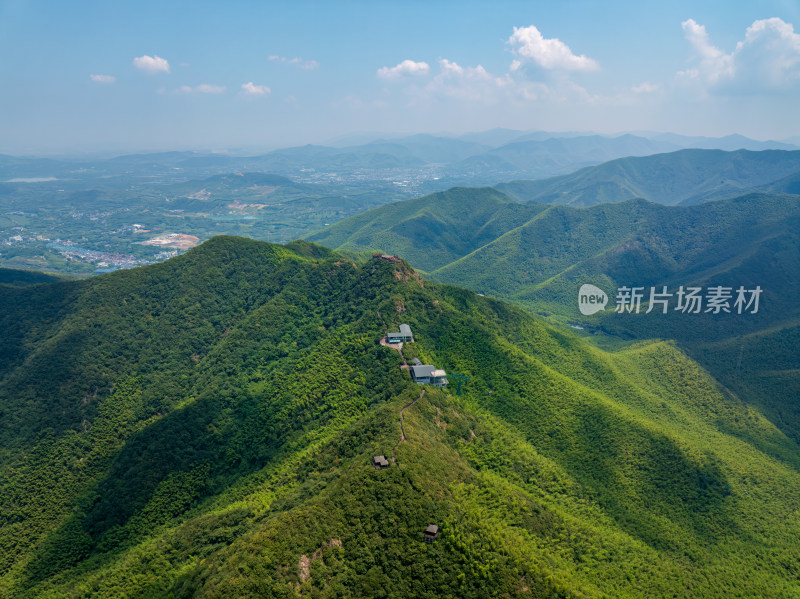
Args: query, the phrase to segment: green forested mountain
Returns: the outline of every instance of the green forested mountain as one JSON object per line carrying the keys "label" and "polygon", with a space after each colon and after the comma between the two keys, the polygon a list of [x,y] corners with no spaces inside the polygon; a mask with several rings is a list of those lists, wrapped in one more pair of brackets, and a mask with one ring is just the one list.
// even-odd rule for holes
{"label": "green forested mountain", "polygon": [[60,280],[58,276],[33,271],[10,269],[0,269],[0,285],[23,286],[33,285],[41,283],[51,283]]}
{"label": "green forested mountain", "polygon": [[[800,345],[796,344],[800,312],[796,299],[800,294],[800,196],[751,194],[737,198],[692,206],[666,207],[639,199],[584,208],[531,205],[529,214],[520,206],[503,204],[505,210],[531,220],[511,222],[480,248],[471,247],[445,265],[432,253],[408,253],[410,262],[435,279],[513,301],[528,310],[620,339],[674,339],[726,384],[759,404],[784,431],[799,439],[800,411],[796,406]],[[763,288],[762,309],[756,314],[738,318],[727,315],[671,313],[663,318],[658,315],[638,316],[601,313],[587,318],[578,313],[577,292],[583,283],[592,283],[606,290],[614,306],[615,290],[622,286],[667,287],[673,294],[681,286]],[[412,219],[383,221],[387,206],[339,223],[310,238],[340,250],[366,253],[368,249],[404,254],[422,232],[412,230]],[[436,195],[414,201],[414,212],[434,214],[441,221],[447,208]],[[465,239],[482,230],[483,221],[454,213],[449,217],[463,224],[457,228]],[[395,215],[411,214],[403,202],[390,206]],[[450,207],[458,206],[457,194],[475,193],[452,189]]]}
{"label": "green forested mountain", "polygon": [[[581,281],[602,279],[620,285],[665,285],[672,287],[694,283],[712,283],[724,279],[748,284],[762,281],[769,290],[769,302],[781,305],[771,316],[776,319],[800,316],[800,310],[793,299],[800,286],[792,274],[800,271],[799,240],[800,196],[752,194],[738,198],[688,207],[666,207],[640,200],[594,206],[586,209],[552,206],[521,226],[509,230],[488,244],[430,273],[437,279],[513,299],[527,306],[571,315],[575,312],[574,293]],[[767,325],[767,321],[759,321],[757,328]]]}
{"label": "green forested mountain", "polygon": [[[525,203],[550,203],[580,206],[640,197],[663,204],[689,204],[752,193],[797,193],[800,173],[800,151],[727,152],[697,149],[639,158],[623,158],[561,177],[531,181],[510,180],[558,174],[607,159],[665,150],[663,143],[629,135],[612,138],[577,134],[556,138],[540,131],[493,149],[482,143],[422,135],[341,148],[306,146],[281,150],[258,157],[240,157],[179,152],[124,156],[108,160],[85,162],[0,158],[0,267],[44,271],[84,276],[163,260],[176,250],[162,245],[164,235],[186,235],[203,240],[226,233],[282,244],[378,206],[462,185],[473,186],[505,181],[495,186],[503,195],[489,191],[461,192],[476,198],[488,194]],[[414,251],[437,257],[437,269],[464,251],[480,247],[504,223],[498,222],[474,239],[461,239],[461,232],[474,228],[474,222],[458,223],[457,218],[474,219],[471,203],[460,209],[444,200],[451,192],[441,191],[442,211],[420,217],[413,230],[429,227],[401,253],[414,262]],[[509,205],[500,217],[517,226],[540,210]],[[403,221],[408,204],[385,213]],[[404,231],[394,231],[381,244],[397,244]],[[371,249],[352,240],[354,251]],[[329,234],[341,238],[349,225]],[[374,233],[366,230],[361,237],[368,239]],[[324,241],[339,247],[344,241]],[[59,169],[36,171],[59,164]],[[444,225],[445,237],[436,228]]]}
{"label": "green forested mountain", "polygon": [[[405,262],[373,259],[360,266],[304,241],[282,246],[219,236],[168,262],[78,281],[0,288],[0,324],[5,332],[0,371],[0,597],[532,597],[797,596],[800,447],[756,409],[719,384],[671,342],[649,342],[608,353],[508,305],[458,288],[424,282]],[[452,389],[423,388],[410,381],[397,351],[377,344],[383,332],[409,322],[417,339],[402,352],[448,370]],[[422,531],[433,522],[442,528],[438,542],[422,543]],[[380,454],[397,458],[389,469],[374,470],[370,458]]]}
{"label": "green forested mountain", "polygon": [[800,195],[800,171],[798,171],[771,183],[763,187],[764,191],[772,193],[784,193]]}
{"label": "green forested mountain", "polygon": [[447,192],[392,204],[354,216],[309,237],[312,241],[346,252],[363,255],[377,251],[409,256],[410,263],[435,279],[512,300],[531,309],[545,309],[568,317],[576,314],[574,295],[582,280],[633,285],[681,285],[711,283],[724,277],[747,285],[763,281],[769,302],[778,307],[772,314],[760,314],[749,333],[776,321],[800,317],[800,309],[795,301],[800,284],[792,274],[800,272],[798,233],[800,220],[800,196],[755,194],[692,206],[668,207],[638,199],[583,208],[517,203],[492,190],[456,188]]}
{"label": "green forested mountain", "polygon": [[444,266],[492,241],[507,231],[525,223],[546,207],[538,205],[523,205],[490,188],[454,188],[450,190],[411,200],[389,204],[378,210],[367,211],[342,221],[308,237],[311,241],[357,254],[370,254],[376,251],[383,251],[403,256],[418,268],[430,271]]}
{"label": "green forested mountain", "polygon": [[[567,316],[575,315],[574,292],[584,278],[624,284],[673,285],[711,282],[722,276],[741,280],[743,285],[761,279],[770,289],[770,301],[781,306],[772,316],[777,319],[800,316],[795,300],[798,283],[792,274],[798,272],[798,220],[800,216],[800,196],[755,194],[692,206],[668,207],[640,199],[583,208],[556,205],[520,204],[491,189],[455,188],[447,192],[383,206],[337,223],[307,238],[340,251],[363,255],[377,251],[407,256],[411,264],[438,280],[509,299],[532,309],[546,309]],[[769,323],[759,320],[757,329]]]}
{"label": "green forested mountain", "polygon": [[[738,196],[762,187],[767,191],[770,184],[786,177],[800,173],[800,151],[769,150],[761,151],[740,150],[731,152],[719,150],[688,149],[680,151],[641,157],[628,157],[610,161],[595,167],[588,167],[568,175],[531,181],[515,181],[495,185],[497,189],[520,201],[584,206],[642,198],[665,205],[693,204]],[[788,191],[775,189],[770,191],[784,193]]]}

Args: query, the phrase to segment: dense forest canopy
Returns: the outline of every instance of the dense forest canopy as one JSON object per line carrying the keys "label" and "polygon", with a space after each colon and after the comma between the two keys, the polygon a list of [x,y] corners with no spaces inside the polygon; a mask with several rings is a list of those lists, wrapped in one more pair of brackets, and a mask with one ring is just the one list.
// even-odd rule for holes
{"label": "dense forest canopy", "polygon": [[[797,594],[798,446],[761,411],[721,385],[673,343],[651,341],[607,352],[502,302],[424,280],[405,262],[373,258],[360,265],[306,241],[280,246],[231,237],[218,237],[168,262],[78,281],[30,281],[25,285],[0,284],[5,347],[0,356],[0,597],[123,596],[508,597],[693,596],[742,597]],[[450,389],[417,386],[400,366],[415,357],[453,374]],[[410,325],[416,338],[399,352],[377,342],[402,322]],[[432,523],[441,527],[437,542],[424,544],[421,533]],[[395,456],[389,468],[376,470],[371,463],[374,455]]]}

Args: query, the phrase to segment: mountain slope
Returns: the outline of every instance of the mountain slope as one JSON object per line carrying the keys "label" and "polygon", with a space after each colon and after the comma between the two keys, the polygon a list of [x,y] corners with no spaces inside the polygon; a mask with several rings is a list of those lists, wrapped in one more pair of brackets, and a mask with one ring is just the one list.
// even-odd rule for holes
{"label": "mountain slope", "polygon": [[667,133],[653,136],[653,140],[668,142],[686,148],[709,149],[715,149],[728,151],[747,150],[759,151],[764,150],[798,150],[798,145],[772,140],[761,141],[748,138],[739,134],[733,134],[718,138],[713,138],[701,136],[686,136]]}
{"label": "mountain slope", "polygon": [[640,156],[672,151],[678,148],[668,143],[658,142],[631,135],[624,135],[613,138],[594,135],[559,138],[555,137],[541,140],[518,140],[490,151],[490,155],[496,156],[514,164],[519,170],[528,171],[542,170],[548,172],[575,165],[604,162],[626,156]]}
{"label": "mountain slope", "polygon": [[[757,412],[723,390],[700,368],[670,343],[647,343],[616,353],[603,352],[514,308],[465,290],[423,282],[404,262],[375,259],[360,267],[306,244],[284,247],[231,238],[216,238],[164,264],[79,281],[0,290],[12,320],[26,322],[15,339],[16,359],[3,361],[0,480],[0,596],[189,597],[307,596],[468,597],[662,597],[669,594],[726,597],[796,595],[799,469],[798,447]],[[404,347],[405,358],[418,357],[462,376],[461,395],[411,383],[395,350],[378,345],[378,337],[399,322],[410,323],[417,341]],[[379,472],[370,465],[371,456],[395,454],[396,463]],[[437,543],[422,543],[421,533],[430,522],[442,526]]]}
{"label": "mountain slope", "polygon": [[507,180],[512,177],[527,177],[531,178],[548,177],[574,171],[579,168],[627,156],[641,156],[676,150],[678,146],[631,135],[612,137],[593,135],[556,136],[545,134],[524,136],[483,153],[477,153],[457,163],[450,165],[446,172],[451,178],[485,180],[494,175],[496,180],[502,178]]}
{"label": "mountain slope", "polygon": [[450,190],[411,200],[387,205],[381,209],[368,211],[334,224],[324,230],[306,237],[310,241],[355,254],[370,254],[377,251],[383,251],[403,256],[423,270],[431,270],[443,266],[489,242],[507,230],[525,222],[544,208],[522,205],[490,188],[454,188]]}
{"label": "mountain slope", "polygon": [[0,269],[0,285],[21,286],[35,285],[41,283],[52,283],[60,280],[58,276],[32,271],[9,269]]}
{"label": "mountain slope", "polygon": [[695,206],[670,208],[639,200],[595,206],[584,209],[556,206],[549,208],[530,221],[453,263],[431,272],[431,276],[448,283],[459,283],[474,289],[484,289],[540,307],[569,306],[574,311],[574,291],[582,281],[604,277],[619,285],[666,285],[670,287],[695,283],[707,283],[724,278],[747,284],[760,280],[770,291],[770,303],[776,306],[774,317],[782,319],[800,315],[792,300],[797,284],[791,274],[799,266],[796,248],[800,203],[797,196],[752,194],[738,198]]}
{"label": "mountain slope", "polygon": [[568,175],[535,181],[515,181],[495,185],[497,189],[520,201],[587,206],[636,198],[643,198],[657,203],[669,205],[691,204],[734,197],[768,184],[800,171],[800,151],[767,150],[758,152],[743,150],[728,152],[717,150],[682,150],[677,152],[641,157],[622,158],[594,167],[589,167]]}
{"label": "mountain slope", "polygon": [[[742,390],[742,396],[765,412],[788,435],[800,440],[800,411],[796,406],[796,364],[800,362],[798,347],[793,341],[800,312],[795,299],[800,293],[798,278],[800,271],[800,203],[797,196],[754,194],[695,206],[669,207],[637,200],[580,209],[564,206],[537,207],[534,217],[522,223],[509,221],[494,239],[475,249],[465,247],[462,255],[442,266],[426,252],[410,253],[411,263],[438,281],[455,284],[512,301],[534,313],[618,340],[661,338],[675,340],[728,387]],[[618,287],[642,287],[645,292],[667,286],[673,302],[670,316],[601,314],[586,317],[579,313],[576,300],[580,286],[589,282],[605,290],[613,308]],[[680,286],[707,288],[719,285],[732,288],[763,289],[760,312],[747,315],[674,313],[676,292]],[[385,237],[383,245],[373,241],[371,225],[363,225],[359,245],[391,253],[408,252],[408,241]],[[469,238],[484,222],[463,217],[462,237]],[[385,207],[360,215],[359,223],[379,222]],[[780,366],[756,359],[742,361],[742,356],[757,355],[761,346]],[[433,200],[416,200],[415,209],[424,211]],[[337,231],[352,231],[352,221],[337,223]],[[351,247],[348,238],[341,235],[339,248]],[[410,229],[412,222],[394,223],[394,228]],[[392,206],[396,214],[404,214],[402,202]]]}
{"label": "mountain slope", "polygon": [[598,280],[621,285],[669,285],[707,284],[722,277],[738,284],[764,284],[773,315],[761,315],[752,321],[750,332],[778,321],[800,316],[793,300],[798,283],[792,273],[799,272],[797,235],[800,204],[796,195],[750,194],[737,198],[691,206],[668,207],[638,199],[583,208],[516,203],[490,189],[455,188],[446,192],[383,206],[341,221],[307,239],[335,249],[363,255],[378,251],[406,256],[411,264],[437,280],[516,301],[531,309],[544,309],[575,317],[574,296],[582,281]]}

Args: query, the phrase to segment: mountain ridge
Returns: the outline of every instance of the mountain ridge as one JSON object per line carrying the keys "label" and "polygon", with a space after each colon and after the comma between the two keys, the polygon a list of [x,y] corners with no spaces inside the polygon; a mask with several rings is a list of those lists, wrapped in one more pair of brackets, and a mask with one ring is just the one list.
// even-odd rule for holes
{"label": "mountain ridge", "polygon": [[[502,302],[420,279],[405,261],[373,258],[361,266],[307,243],[288,247],[222,236],[164,263],[79,281],[0,290],[7,307],[6,321],[21,321],[13,363],[0,356],[1,439],[0,596],[316,596],[465,596],[657,596],[691,590],[707,596],[743,597],[764,589],[788,595],[796,590],[794,541],[797,498],[789,491],[800,482],[798,447],[754,409],[726,395],[713,379],[671,343],[651,342],[609,353]],[[402,352],[469,378],[456,392],[426,387],[425,397],[404,413],[405,442],[400,443],[399,410],[420,395],[420,387],[409,380],[398,351],[378,345],[378,338],[399,322],[410,323],[416,338]],[[397,445],[397,464],[376,471],[370,460]],[[433,545],[422,542],[422,532],[431,522],[440,524],[441,536]],[[29,319],[46,307],[54,315],[37,323]],[[746,561],[751,575],[742,581],[740,564]],[[769,547],[754,534],[757,529],[769,537]],[[40,410],[14,409],[43,402]]]}
{"label": "mountain ridge", "polygon": [[[792,400],[797,386],[791,381],[789,364],[779,368],[783,387],[774,385],[770,366],[754,356],[746,377],[729,365],[742,364],[739,355],[762,344],[773,349],[782,363],[800,359],[792,342],[795,336],[793,322],[800,314],[794,299],[800,292],[796,275],[800,270],[800,238],[800,202],[797,196],[752,193],[736,198],[689,206],[665,206],[640,199],[580,208],[558,205],[533,205],[535,212],[527,213],[517,205],[518,221],[510,222],[491,240],[479,247],[469,248],[444,265],[427,253],[409,254],[411,264],[436,281],[464,286],[476,292],[502,298],[563,325],[577,326],[599,343],[624,343],[634,339],[677,339],[684,349],[727,386],[742,390],[788,434],[796,437],[800,415]],[[617,289],[624,286],[661,289],[666,286],[674,301],[679,286],[706,289],[718,285],[732,288],[763,289],[760,312],[736,319],[728,315],[674,313],[674,303],[668,316],[655,315],[627,316],[609,312],[615,305]],[[348,220],[333,226],[342,243],[337,248],[357,256],[369,255],[370,247],[386,252],[406,252],[413,235],[401,239],[374,232],[355,243],[341,232],[348,231]],[[610,301],[607,311],[588,317],[579,313],[576,299],[580,286],[589,282],[604,290]],[[327,241],[326,232],[309,237],[324,245]],[[424,201],[433,208],[437,199],[431,195]],[[458,217],[466,230],[470,217]],[[360,222],[371,219],[368,212]],[[393,231],[402,230],[393,222]],[[715,351],[725,360],[716,360]]]}
{"label": "mountain ridge", "polygon": [[767,150],[755,152],[744,150],[725,152],[721,150],[686,149],[671,153],[617,159],[595,167],[589,167],[568,175],[535,181],[516,181],[498,184],[494,187],[520,201],[587,206],[641,197],[665,205],[691,204],[711,200],[727,199],[751,191],[756,191],[787,176],[795,175],[800,169],[800,151]]}

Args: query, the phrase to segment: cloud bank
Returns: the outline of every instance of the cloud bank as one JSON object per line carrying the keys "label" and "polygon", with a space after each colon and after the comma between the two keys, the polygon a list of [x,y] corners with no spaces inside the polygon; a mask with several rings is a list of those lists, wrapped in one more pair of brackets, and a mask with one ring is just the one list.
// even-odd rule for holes
{"label": "cloud bank", "polygon": [[693,66],[677,73],[679,81],[695,84],[703,91],[711,93],[743,93],[748,94],[784,92],[800,89],[800,34],[794,32],[793,26],[778,17],[754,21],[746,30],[744,39],[738,42],[732,53],[726,53],[712,44],[704,26],[690,18],[682,23],[683,32],[693,51]]}

